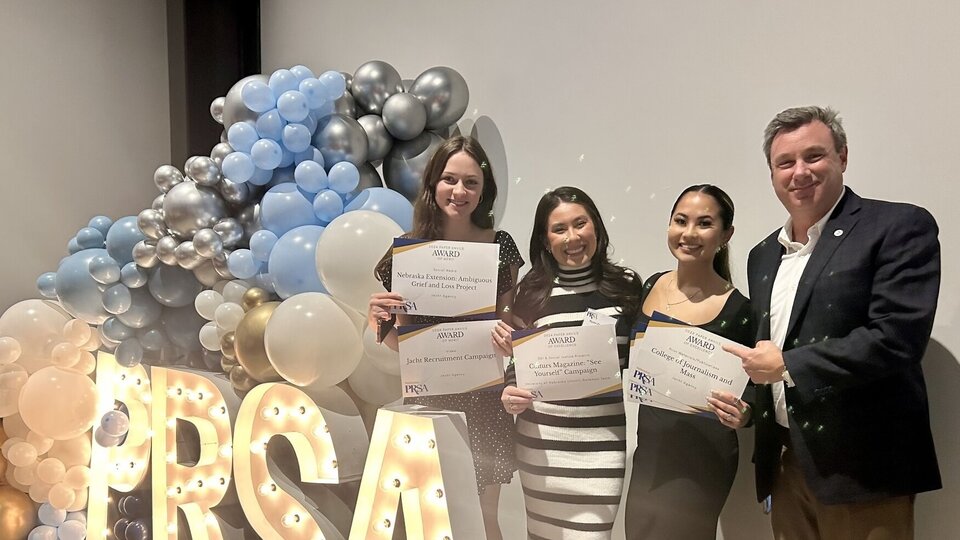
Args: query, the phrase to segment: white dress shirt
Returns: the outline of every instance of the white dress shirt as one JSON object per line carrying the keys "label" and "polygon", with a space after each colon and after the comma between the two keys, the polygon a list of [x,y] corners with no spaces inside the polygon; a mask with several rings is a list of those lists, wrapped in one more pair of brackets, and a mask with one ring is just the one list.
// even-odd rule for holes
{"label": "white dress shirt", "polygon": [[[805,245],[792,239],[792,218],[788,218],[777,239],[785,248],[773,285],[771,294],[770,325],[770,340],[782,351],[799,283],[807,263],[817,244],[827,221],[846,191],[845,186],[839,197],[828,212],[807,231],[808,240]],[[772,383],[772,390],[775,406],[775,420],[781,426],[789,428],[784,382]]]}

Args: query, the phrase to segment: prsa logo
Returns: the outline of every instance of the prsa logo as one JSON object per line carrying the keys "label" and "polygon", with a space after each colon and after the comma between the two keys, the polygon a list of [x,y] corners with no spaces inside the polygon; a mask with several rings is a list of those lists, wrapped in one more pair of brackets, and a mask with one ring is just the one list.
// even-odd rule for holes
{"label": "prsa logo", "polygon": [[533,398],[537,398],[541,399],[545,396],[543,396],[543,392],[539,390],[534,390],[530,392],[532,393]]}
{"label": "prsa logo", "polygon": [[410,395],[408,394],[420,395],[429,392],[427,384],[423,383],[405,383],[404,386],[404,394]]}

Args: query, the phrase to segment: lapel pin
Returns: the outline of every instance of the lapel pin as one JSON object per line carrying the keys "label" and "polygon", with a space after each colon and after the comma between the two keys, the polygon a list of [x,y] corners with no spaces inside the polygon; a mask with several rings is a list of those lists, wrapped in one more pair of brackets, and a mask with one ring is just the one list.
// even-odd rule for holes
{"label": "lapel pin", "polygon": [[833,234],[834,234],[835,237],[839,237],[843,234],[843,230],[841,229],[836,229]]}

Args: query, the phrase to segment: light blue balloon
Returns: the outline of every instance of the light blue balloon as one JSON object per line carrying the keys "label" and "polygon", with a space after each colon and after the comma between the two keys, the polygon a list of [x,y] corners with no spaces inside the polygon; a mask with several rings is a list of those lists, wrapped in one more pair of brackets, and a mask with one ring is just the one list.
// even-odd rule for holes
{"label": "light blue balloon", "polygon": [[340,195],[332,190],[327,189],[318,193],[314,200],[313,204],[315,215],[323,222],[328,223],[343,213],[344,208],[343,201]]}
{"label": "light blue balloon", "polygon": [[64,308],[72,315],[90,324],[100,324],[110,315],[104,310],[102,302],[102,285],[96,282],[90,274],[89,269],[89,263],[93,258],[101,256],[106,257],[109,253],[104,249],[86,249],[73,254],[63,259],[56,272],[55,287],[59,299]]}
{"label": "light blue balloon", "polygon": [[253,145],[260,137],[257,132],[255,124],[249,121],[235,123],[231,125],[227,132],[228,141],[230,145],[235,151],[248,153]]}
{"label": "light blue balloon", "polygon": [[143,350],[142,346],[137,339],[133,338],[124,340],[120,343],[115,352],[115,357],[118,364],[127,367],[133,367],[140,364],[143,358]]}
{"label": "light blue balloon", "polygon": [[289,122],[299,122],[305,119],[310,112],[310,108],[307,103],[307,98],[303,94],[296,90],[292,90],[283,93],[277,100],[277,109],[282,117]]}
{"label": "light blue balloon", "polygon": [[317,78],[309,78],[301,81],[299,85],[299,91],[306,97],[309,108],[316,109],[320,107],[327,101],[326,90],[322,83]]}
{"label": "light blue balloon", "polygon": [[247,279],[253,277],[259,268],[259,265],[249,249],[239,249],[232,252],[229,256],[227,262],[227,266],[232,275],[240,279]]}
{"label": "light blue balloon", "polygon": [[249,154],[237,151],[225,156],[221,164],[221,169],[225,177],[234,182],[239,183],[247,182],[254,175],[255,167]]}
{"label": "light blue balloon", "polygon": [[149,276],[145,269],[137,266],[135,262],[130,262],[123,266],[120,273],[120,279],[123,284],[130,288],[136,288],[141,287],[147,283]]}
{"label": "light blue balloon", "polygon": [[268,230],[260,230],[252,235],[249,242],[251,252],[254,259],[263,262],[268,261],[270,253],[278,239],[277,235]]}
{"label": "light blue balloon", "polygon": [[296,75],[289,70],[285,69],[279,69],[271,74],[268,84],[275,96],[279,96],[287,91],[296,90],[300,82]]}
{"label": "light blue balloon", "polygon": [[67,521],[77,521],[82,523],[86,523],[87,521],[85,512],[79,511],[77,512],[69,512],[67,515]]}
{"label": "light blue balloon", "polygon": [[274,93],[268,85],[258,81],[249,81],[241,88],[241,99],[244,105],[253,112],[263,112],[269,110],[275,106],[276,100]]}
{"label": "light blue balloon", "polygon": [[267,170],[255,168],[254,173],[248,181],[252,185],[260,186],[267,185],[272,179],[274,172],[273,170]]}
{"label": "light blue balloon", "polygon": [[132,296],[129,288],[121,284],[117,284],[109,287],[104,291],[102,299],[104,309],[109,313],[116,315],[123,313],[129,310],[132,304]]}
{"label": "light blue balloon", "polygon": [[114,341],[120,342],[132,338],[135,334],[134,329],[122,323],[120,320],[115,317],[110,317],[101,325],[101,331],[104,336]]}
{"label": "light blue balloon", "polygon": [[280,238],[285,233],[297,227],[305,225],[315,225],[320,224],[313,213],[312,198],[308,198],[298,188],[297,184],[284,183],[272,187],[264,196],[261,202],[261,224],[263,228],[272,231]]}
{"label": "light blue balloon", "polygon": [[89,221],[88,226],[94,228],[98,230],[105,236],[107,233],[113,222],[110,218],[106,216],[100,215],[101,216],[96,216]]}
{"label": "light blue balloon", "polygon": [[253,278],[255,286],[259,287],[272,294],[276,293],[272,279],[272,278],[269,272],[260,272]]}
{"label": "light blue balloon", "polygon": [[303,121],[299,122],[304,125],[309,131],[311,135],[316,131],[318,124],[318,118],[315,113],[312,111]]}
{"label": "light blue balloon", "polygon": [[301,65],[297,65],[290,68],[290,72],[297,77],[298,81],[302,81],[309,78],[315,78],[314,73],[310,69],[305,66]]}
{"label": "light blue balloon", "polygon": [[58,529],[58,540],[84,540],[86,537],[86,522],[72,521],[68,520],[61,525]]}
{"label": "light blue balloon", "polygon": [[412,231],[413,207],[408,200],[399,193],[388,188],[378,187],[372,187],[362,191],[345,207],[345,212],[356,210],[372,210],[383,214],[391,218],[405,231]]}
{"label": "light blue balloon", "polygon": [[75,254],[83,249],[79,244],[75,236],[68,241],[67,248],[69,254]]}
{"label": "light blue balloon", "polygon": [[111,410],[104,414],[101,419],[100,426],[107,434],[117,437],[121,437],[129,431],[130,420],[128,416],[119,410]]}
{"label": "light blue balloon", "polygon": [[271,188],[277,185],[288,183],[295,183],[294,171],[293,167],[283,167],[275,170],[269,188]]}
{"label": "light blue balloon", "polygon": [[162,306],[155,300],[146,287],[141,287],[134,289],[130,289],[131,301],[130,309],[125,312],[118,315],[117,319],[124,324],[133,328],[143,328],[157,321],[162,311]]}
{"label": "light blue balloon", "polygon": [[325,227],[316,225],[308,225],[293,229],[280,237],[270,254],[268,266],[269,274],[277,294],[284,299],[303,292],[327,292],[319,279],[316,267],[316,246]]}
{"label": "light blue balloon", "polygon": [[328,188],[329,184],[327,175],[321,164],[311,160],[305,160],[298,164],[294,173],[297,185],[302,189],[310,193],[317,193]]}
{"label": "light blue balloon", "polygon": [[305,161],[314,161],[322,167],[324,166],[323,156],[319,149],[311,146],[307,148],[304,152],[297,153],[295,157],[295,164],[299,165],[301,163]]}
{"label": "light blue balloon", "polygon": [[331,101],[338,99],[342,96],[345,90],[346,86],[345,80],[342,74],[336,71],[331,70],[325,72],[318,77],[324,88],[326,93],[326,98]]}
{"label": "light blue balloon", "polygon": [[44,298],[52,299],[56,298],[56,272],[46,272],[38,277],[36,284],[38,290]]}
{"label": "light blue balloon", "polygon": [[257,132],[262,139],[270,139],[278,142],[282,137],[282,131],[287,123],[277,109],[272,109],[259,116],[256,123]]}
{"label": "light blue balloon", "polygon": [[341,194],[345,194],[349,193],[356,188],[359,183],[360,177],[359,171],[356,166],[352,163],[344,161],[336,164],[330,169],[328,176],[331,189]]}
{"label": "light blue balloon", "polygon": [[[101,428],[98,427],[94,432],[94,440],[99,446],[107,448],[116,446],[120,444],[121,437],[115,437],[108,434]],[[132,367],[138,364],[138,362],[126,367]],[[117,357],[117,362],[120,363],[119,357]]]}
{"label": "light blue balloon", "polygon": [[98,248],[104,247],[105,236],[98,230],[92,227],[84,227],[78,231],[75,237],[79,246],[83,249]]}
{"label": "light blue balloon", "polygon": [[120,278],[120,267],[114,259],[101,256],[91,259],[88,267],[92,277],[98,282],[102,284],[109,284],[116,283]]}
{"label": "light blue balloon", "polygon": [[127,216],[117,220],[111,227],[106,236],[106,248],[109,255],[121,266],[133,261],[132,250],[135,245],[146,238],[140,230],[137,224],[137,216]]}
{"label": "light blue balloon", "polygon": [[137,337],[144,349],[151,351],[159,351],[160,349],[168,344],[168,340],[161,327],[158,325],[153,327],[139,329],[137,332]]}
{"label": "light blue balloon", "polygon": [[160,264],[156,267],[148,282],[147,288],[152,296],[162,305],[172,307],[192,306],[197,295],[203,290],[203,286],[190,271],[177,266],[169,266]]}
{"label": "light blue balloon", "polygon": [[162,317],[164,331],[172,344],[187,351],[200,351],[202,347],[199,340],[199,332],[201,327],[208,322],[199,315],[193,305],[190,305],[178,308],[166,308]]}
{"label": "light blue balloon", "polygon": [[275,141],[271,139],[261,139],[253,145],[251,152],[251,157],[257,168],[268,170],[272,170],[277,168],[282,160],[283,152],[279,144]]}
{"label": "light blue balloon", "polygon": [[46,525],[42,525],[32,529],[26,540],[57,540],[57,529],[58,528]]}
{"label": "light blue balloon", "polygon": [[284,127],[282,137],[282,141],[287,150],[296,154],[304,151],[310,147],[312,134],[308,127],[302,124],[292,123]]}
{"label": "light blue balloon", "polygon": [[288,167],[293,164],[295,154],[289,150],[282,148],[282,154],[280,162],[278,165],[278,168],[283,168]]}
{"label": "light blue balloon", "polygon": [[48,503],[44,503],[40,507],[37,512],[38,517],[41,523],[48,526],[57,527],[65,521],[67,513],[66,510],[57,509]]}

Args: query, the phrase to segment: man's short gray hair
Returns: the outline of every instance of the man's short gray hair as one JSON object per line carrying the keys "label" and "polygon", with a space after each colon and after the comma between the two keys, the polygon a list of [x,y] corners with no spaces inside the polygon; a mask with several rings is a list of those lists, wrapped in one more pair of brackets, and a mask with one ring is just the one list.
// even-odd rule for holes
{"label": "man's short gray hair", "polygon": [[779,133],[790,132],[815,121],[819,121],[826,125],[830,130],[833,138],[835,149],[838,153],[847,146],[847,137],[842,125],[842,121],[837,112],[829,107],[807,106],[786,109],[775,116],[767,126],[764,132],[763,149],[768,165],[771,166],[771,149],[773,140]]}

